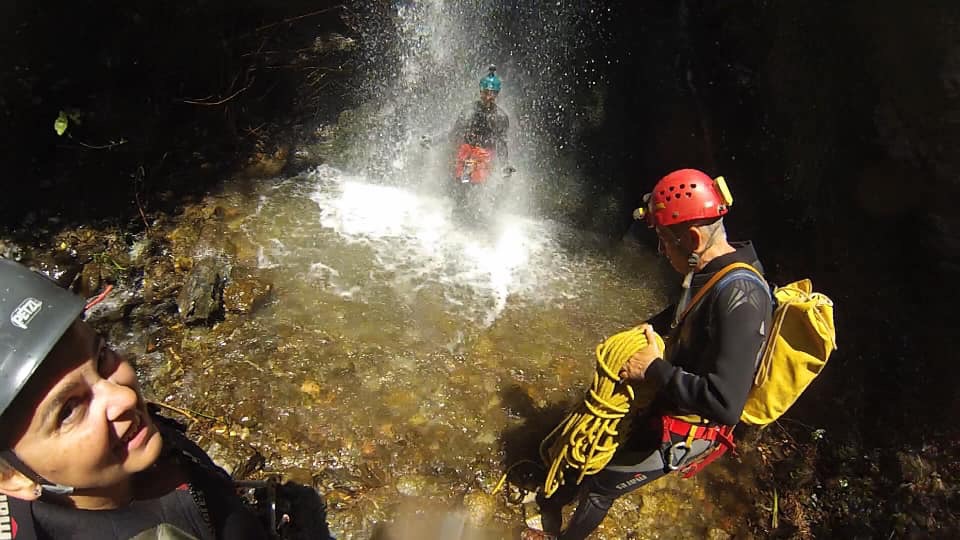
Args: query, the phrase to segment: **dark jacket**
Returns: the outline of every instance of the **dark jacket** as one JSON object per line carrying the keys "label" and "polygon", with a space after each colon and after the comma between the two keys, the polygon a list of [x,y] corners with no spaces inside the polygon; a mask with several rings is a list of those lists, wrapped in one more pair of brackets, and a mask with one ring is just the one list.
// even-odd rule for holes
{"label": "dark jacket", "polygon": [[499,158],[505,161],[508,157],[507,134],[509,126],[509,119],[505,112],[494,103],[491,108],[484,107],[482,102],[478,100],[461,113],[455,125],[454,134],[457,139],[457,144],[466,143],[471,145],[494,150]]}
{"label": "dark jacket", "polygon": [[154,499],[136,500],[122,508],[111,510],[82,510],[36,500],[30,506],[37,539],[66,540],[151,540],[159,538],[254,540],[266,540],[266,531],[251,511],[245,508],[234,490],[229,476],[212,462],[208,456],[182,433],[171,420],[154,415],[154,419],[164,438],[164,450],[160,460],[174,460],[188,473],[189,483]]}
{"label": "dark jacket", "polygon": [[[682,415],[695,414],[720,424],[731,425],[738,423],[764,347],[772,316],[772,301],[769,289],[759,281],[738,272],[720,288],[714,287],[670,334],[664,359],[655,360],[648,369],[647,376],[657,384],[659,390],[651,409],[657,413]],[[717,271],[734,262],[745,262],[763,272],[752,243],[731,243],[737,251],[710,261],[704,269],[694,275],[691,285],[691,298]],[[663,326],[655,322],[655,329],[662,332]]]}

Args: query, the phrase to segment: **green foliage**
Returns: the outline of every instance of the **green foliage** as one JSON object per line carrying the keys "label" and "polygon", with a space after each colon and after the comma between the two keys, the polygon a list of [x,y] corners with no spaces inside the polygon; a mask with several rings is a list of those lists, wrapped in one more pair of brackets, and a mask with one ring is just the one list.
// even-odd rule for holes
{"label": "green foliage", "polygon": [[71,123],[77,125],[81,124],[81,113],[75,110],[67,111],[60,110],[59,114],[54,123],[54,129],[59,136],[63,136]]}
{"label": "green foliage", "polygon": [[114,257],[106,252],[104,251],[93,254],[92,259],[103,267],[111,267],[117,271],[125,271],[127,268],[119,263]]}
{"label": "green foliage", "polygon": [[54,129],[59,136],[63,136],[68,129],[69,121],[67,114],[62,110],[59,113],[59,114],[54,123]]}

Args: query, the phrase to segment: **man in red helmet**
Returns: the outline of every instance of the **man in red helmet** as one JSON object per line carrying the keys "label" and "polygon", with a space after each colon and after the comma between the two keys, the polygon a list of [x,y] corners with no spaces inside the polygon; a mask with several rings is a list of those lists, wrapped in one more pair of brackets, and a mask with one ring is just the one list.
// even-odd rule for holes
{"label": "man in red helmet", "polygon": [[[721,270],[734,263],[746,263],[763,272],[751,242],[728,242],[722,219],[733,201],[722,177],[714,179],[695,169],[681,169],[664,176],[644,199],[645,206],[634,212],[635,219],[644,219],[657,234],[660,252],[684,279],[680,301],[644,325],[649,345],[632,356],[619,374],[624,381],[652,380],[658,388],[654,402],[634,419],[632,431],[605,469],[587,478],[579,490],[579,504],[566,530],[560,533],[560,509],[577,495],[577,486],[571,480],[549,499],[539,498],[546,532],[528,533],[524,538],[554,538],[553,533],[563,540],[584,539],[601,523],[615,499],[679,468],[692,474],[732,445],[732,429],[740,418],[771,323],[772,303],[768,285],[749,269]],[[652,335],[653,327],[666,336],[666,351],[660,351]]]}

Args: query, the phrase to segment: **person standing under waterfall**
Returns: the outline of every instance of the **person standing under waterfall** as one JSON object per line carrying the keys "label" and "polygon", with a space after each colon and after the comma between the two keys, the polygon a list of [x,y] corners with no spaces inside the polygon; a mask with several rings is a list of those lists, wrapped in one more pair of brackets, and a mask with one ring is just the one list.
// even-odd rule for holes
{"label": "person standing under waterfall", "polygon": [[[583,540],[602,523],[614,500],[677,469],[693,474],[732,446],[732,428],[739,422],[771,324],[772,300],[768,286],[748,270],[735,270],[707,285],[716,274],[732,263],[746,263],[763,272],[751,242],[728,242],[723,220],[733,200],[722,178],[713,179],[699,170],[681,169],[664,176],[644,198],[644,206],[634,211],[634,218],[645,220],[659,238],[658,250],[684,279],[680,301],[643,325],[648,345],[634,354],[621,369],[620,379],[629,382],[652,381],[658,390],[652,403],[633,418],[631,430],[605,469],[586,478],[581,486],[569,480],[550,498],[538,497],[545,532],[529,529],[523,533],[523,539]],[[561,532],[561,509],[578,495],[580,501],[566,529]],[[653,327],[672,328],[666,340],[666,351],[660,350],[653,335]],[[706,287],[704,296],[696,293]]]}
{"label": "person standing under waterfall", "polygon": [[479,84],[480,90],[479,99],[462,111],[455,123],[451,133],[451,138],[456,148],[456,154],[453,172],[457,207],[462,209],[469,206],[475,211],[475,201],[471,202],[475,196],[471,196],[472,188],[488,183],[495,167],[500,166],[504,177],[509,177],[515,169],[509,165],[509,151],[507,141],[507,133],[509,129],[509,117],[496,103],[503,82],[496,73],[496,67],[491,65],[486,76],[481,79]]}
{"label": "person standing under waterfall", "polygon": [[509,117],[496,103],[503,82],[496,74],[496,67],[491,64],[487,75],[481,79],[479,84],[480,90],[479,99],[471,104],[466,110],[462,111],[455,124],[453,134],[460,145],[458,149],[458,162],[461,155],[470,151],[465,146],[480,148],[491,152],[490,161],[497,159],[504,164],[508,163],[509,153],[507,143],[507,132],[509,128]]}

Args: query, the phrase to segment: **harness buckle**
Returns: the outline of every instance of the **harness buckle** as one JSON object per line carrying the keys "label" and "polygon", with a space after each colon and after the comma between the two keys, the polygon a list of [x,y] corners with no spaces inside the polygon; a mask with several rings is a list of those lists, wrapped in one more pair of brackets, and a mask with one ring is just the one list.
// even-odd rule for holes
{"label": "harness buckle", "polygon": [[[668,447],[666,465],[669,470],[674,471],[681,468],[681,464],[686,457],[690,454],[691,448],[685,441],[681,441]],[[681,449],[684,453],[678,458],[676,458],[676,452]]]}

